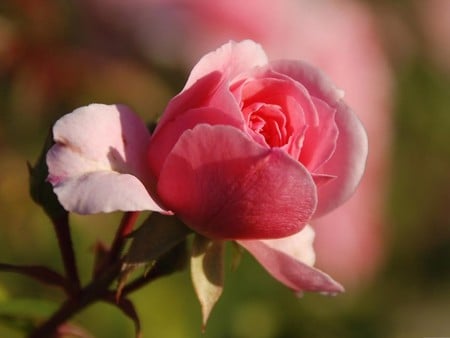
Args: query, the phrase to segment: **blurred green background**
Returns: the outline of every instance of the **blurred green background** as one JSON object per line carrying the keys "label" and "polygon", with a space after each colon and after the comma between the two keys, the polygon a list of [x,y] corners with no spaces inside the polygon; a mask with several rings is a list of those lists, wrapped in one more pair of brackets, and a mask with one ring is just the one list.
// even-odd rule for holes
{"label": "blurred green background", "polygon": [[[237,271],[227,270],[224,294],[212,314],[205,333],[201,333],[201,314],[187,271],[163,278],[132,295],[142,321],[144,338],[232,337],[245,338],[336,337],[357,338],[450,337],[450,139],[450,70],[449,35],[437,45],[430,42],[421,13],[420,1],[366,1],[377,20],[394,78],[392,120],[393,128],[387,191],[381,213],[386,221],[383,225],[383,260],[372,277],[336,297],[307,294],[300,299],[274,280],[247,254]],[[50,127],[58,117],[80,106],[93,102],[128,104],[148,122],[162,112],[168,100],[181,89],[189,72],[187,63],[160,58],[126,37],[131,32],[120,25],[115,26],[99,19],[92,10],[76,1],[50,0],[3,0],[0,5],[0,262],[20,264],[44,264],[61,271],[62,267],[51,225],[40,208],[33,204],[28,194],[27,161],[35,162]],[[0,337],[10,338],[23,337],[15,327],[21,323],[7,314],[16,311],[30,313],[35,306],[43,311],[64,299],[61,292],[20,276],[2,272],[0,276]],[[83,282],[88,280],[92,266],[92,249],[96,240],[111,241],[120,214],[72,217],[72,231]],[[74,321],[85,327],[96,337],[133,337],[133,324],[110,305],[98,304],[75,317]],[[41,303],[26,303],[30,299],[40,299]],[[146,27],[151,30],[153,22],[147,22]]]}

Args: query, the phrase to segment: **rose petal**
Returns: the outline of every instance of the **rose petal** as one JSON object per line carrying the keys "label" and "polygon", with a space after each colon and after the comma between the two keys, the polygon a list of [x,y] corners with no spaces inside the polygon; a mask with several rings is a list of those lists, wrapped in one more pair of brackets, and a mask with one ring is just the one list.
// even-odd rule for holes
{"label": "rose petal", "polygon": [[64,116],[57,121],[53,129],[53,135],[56,143],[74,152],[78,153],[88,160],[94,161],[105,167],[113,168],[117,171],[124,172],[145,176],[146,165],[142,157],[146,150],[150,135],[145,125],[134,112],[124,105],[114,105],[93,104],[78,109]]}
{"label": "rose petal", "polygon": [[307,167],[310,172],[315,173],[320,166],[327,162],[333,155],[336,148],[337,139],[339,135],[339,131],[335,122],[335,110],[323,101],[313,97],[313,101],[319,116],[319,122],[317,126],[308,126],[304,140],[303,145],[299,159],[301,163]]}
{"label": "rose petal", "polygon": [[302,84],[308,91],[311,96],[319,98],[331,106],[335,106],[339,100],[341,100],[344,95],[343,91],[336,88],[327,76],[318,69],[307,63],[299,60],[280,60],[270,62],[270,68],[274,71],[292,78]]}
{"label": "rose petal", "polygon": [[146,210],[163,211],[153,200],[146,189],[145,185],[149,180],[148,171],[145,160],[146,149],[150,135],[144,123],[127,107],[119,105],[109,105],[93,104],[88,106],[79,108],[58,120],[53,129],[55,144],[47,154],[47,164],[49,168],[49,175],[48,179],[52,184],[60,202],[66,210],[85,214],[120,210],[127,211]]}
{"label": "rose petal", "polygon": [[[217,71],[213,71],[200,79],[191,87],[183,91],[170,100],[170,101],[159,121],[154,133],[155,136],[161,127],[170,121],[177,118],[185,112],[189,110],[201,107],[205,107],[216,93],[223,94],[223,90],[218,92],[219,87],[223,85],[224,80],[222,74]],[[223,99],[221,104],[224,104],[225,99]],[[233,101],[231,96],[231,101]]]}
{"label": "rose petal", "polygon": [[136,211],[143,210],[164,211],[152,199],[142,183],[135,176],[127,174],[121,174],[111,171],[97,171],[74,177],[67,178],[54,186],[54,190],[57,195],[60,202],[66,210],[82,214],[90,214],[102,212],[123,211]]}
{"label": "rose petal", "polygon": [[167,155],[178,140],[182,132],[193,127],[198,124],[205,123],[213,125],[222,124],[234,126],[240,129],[245,129],[245,122],[241,113],[238,105],[228,88],[228,84],[224,78],[217,72],[213,72],[202,78],[191,87],[173,98],[169,103],[154,132],[148,151],[149,166],[154,177],[158,178],[163,164]]}
{"label": "rose petal", "polygon": [[217,71],[221,72],[228,79],[232,80],[238,75],[249,70],[254,67],[267,64],[268,60],[264,51],[260,45],[250,40],[245,40],[237,43],[232,41],[222,46],[215,51],[208,54],[201,58],[199,62],[194,67],[183,90],[185,90],[202,77],[212,72]]}
{"label": "rose petal", "polygon": [[252,239],[285,237],[301,230],[314,211],[316,203],[315,186],[311,176],[304,167],[279,148],[270,149],[260,146],[237,129],[229,126],[216,126],[200,125],[184,133],[168,157],[158,182],[157,189],[161,201],[177,214],[188,226],[209,238],[228,239]]}
{"label": "rose petal", "polygon": [[199,108],[189,110],[178,118],[165,124],[164,127],[159,129],[157,133],[153,136],[148,148],[148,159],[150,169],[156,180],[157,180],[168,155],[181,136],[186,130],[194,128],[199,123],[206,123],[210,125],[229,124],[226,122],[231,122],[226,114],[222,111],[215,108]]}
{"label": "rose petal", "polygon": [[342,102],[338,105],[335,119],[339,132],[335,153],[317,172],[329,175],[333,175],[337,178],[323,185],[318,188],[319,202],[314,218],[319,217],[334,209],[343,203],[353,194],[361,179],[364,173],[368,150],[368,144],[367,135],[361,123],[351,109]]}
{"label": "rose petal", "polygon": [[314,249],[313,244],[315,237],[315,233],[313,229],[310,225],[306,225],[300,232],[291,236],[283,238],[268,240],[260,240],[271,248],[278,250],[296,259],[309,266],[313,266],[315,262],[315,253]]}
{"label": "rose petal", "polygon": [[[273,70],[271,64],[264,67],[256,68],[247,74],[248,78],[241,86],[243,90],[241,92],[234,90],[235,96],[238,101],[246,101],[250,98],[253,100],[259,100],[265,102],[275,103],[275,100],[279,102],[280,106],[284,107],[285,112],[291,121],[291,123],[294,128],[305,123],[309,125],[317,125],[318,121],[318,114],[307,87],[300,82],[296,81],[287,75],[279,73]],[[301,114],[297,114],[297,109],[291,109],[293,104],[298,105],[305,112]]]}
{"label": "rose petal", "polygon": [[319,202],[315,217],[319,217],[336,208],[348,199],[353,193],[360,181],[364,171],[368,150],[368,144],[367,135],[361,123],[358,118],[348,106],[341,100],[343,96],[343,92],[337,89],[327,77],[317,69],[301,61],[279,61],[270,63],[273,70],[289,76],[303,84],[308,90],[313,97],[316,97],[336,109],[336,114],[335,119],[339,134],[334,155],[316,173],[336,176],[336,179],[318,188]]}
{"label": "rose petal", "polygon": [[335,294],[344,291],[343,287],[329,276],[321,271],[310,266],[314,261],[314,252],[312,245],[314,234],[311,228],[307,226],[299,233],[289,237],[275,240],[264,240],[238,241],[238,243],[251,253],[255,258],[269,273],[273,277],[288,287],[297,292],[302,291],[312,291],[330,294]]}

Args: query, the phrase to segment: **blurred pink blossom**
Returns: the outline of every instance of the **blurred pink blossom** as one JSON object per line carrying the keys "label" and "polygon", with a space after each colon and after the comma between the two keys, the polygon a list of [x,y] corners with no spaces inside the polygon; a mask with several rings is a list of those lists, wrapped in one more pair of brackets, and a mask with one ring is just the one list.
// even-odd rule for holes
{"label": "blurred pink blossom", "polygon": [[383,247],[384,204],[391,134],[391,118],[390,114],[392,86],[390,70],[377,29],[377,22],[369,7],[360,2],[341,0],[310,1],[302,0],[250,0],[238,2],[223,0],[210,1],[206,0],[131,0],[126,2],[118,0],[89,0],[90,13],[105,24],[114,26],[116,32],[126,33],[150,57],[164,63],[174,63],[190,65],[207,51],[213,49],[229,39],[240,40],[248,37],[263,44],[270,58],[302,59],[322,69],[346,94],[346,100],[358,115],[367,129],[370,149],[366,172],[357,193],[347,204],[315,222],[318,266],[330,272],[348,286],[355,286],[372,277],[381,263]]}
{"label": "blurred pink blossom", "polygon": [[426,47],[426,51],[434,60],[440,66],[450,72],[450,1],[446,0],[429,0],[427,1],[416,1],[417,14],[419,15],[419,22],[425,38]]}

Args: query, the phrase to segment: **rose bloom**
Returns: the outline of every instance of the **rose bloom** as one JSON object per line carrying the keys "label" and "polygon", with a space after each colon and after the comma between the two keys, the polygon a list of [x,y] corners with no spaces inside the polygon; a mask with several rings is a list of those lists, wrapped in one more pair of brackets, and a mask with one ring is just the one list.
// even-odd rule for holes
{"label": "rose bloom", "polygon": [[48,152],[49,179],[61,203],[67,210],[82,213],[122,210],[170,210],[194,231],[212,239],[235,240],[246,249],[277,279],[294,290],[337,292],[343,289],[326,274],[314,268],[313,232],[307,223],[339,206],[351,196],[363,175],[367,154],[367,136],[359,120],[342,99],[343,94],[321,72],[304,62],[292,60],[269,61],[261,47],[252,41],[248,40],[239,43],[231,42],[203,57],[193,69],[183,90],[170,101],[151,138],[144,124],[125,106],[90,105],[79,109],[59,120],[54,127],[55,144]]}
{"label": "rose bloom", "polygon": [[[312,223],[316,233],[317,265],[336,276],[348,286],[361,286],[362,282],[372,277],[381,263],[383,251],[385,216],[383,212],[386,198],[391,139],[391,122],[393,84],[388,59],[385,53],[377,16],[365,2],[349,0],[324,0],[320,1],[298,0],[251,0],[235,2],[227,0],[132,0],[128,1],[108,0],[80,1],[91,21],[90,27],[102,26],[101,31],[107,30],[124,44],[134,43],[143,54],[163,64],[192,65],[201,55],[228,40],[254,39],[262,44],[270,58],[282,58],[302,59],[320,68],[346,93],[346,101],[357,113],[366,128],[369,139],[373,140],[366,167],[366,172],[357,191],[348,202]],[[447,4],[447,0],[435,0],[430,3],[440,2]],[[445,26],[442,19],[435,26]]]}

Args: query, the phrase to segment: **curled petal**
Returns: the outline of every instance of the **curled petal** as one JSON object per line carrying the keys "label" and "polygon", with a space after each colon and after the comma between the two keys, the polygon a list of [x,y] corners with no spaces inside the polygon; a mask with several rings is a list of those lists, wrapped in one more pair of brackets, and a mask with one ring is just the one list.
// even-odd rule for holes
{"label": "curled petal", "polygon": [[313,98],[319,117],[319,123],[315,126],[309,126],[307,131],[301,152],[300,158],[300,162],[306,166],[314,174],[320,166],[327,162],[334,154],[336,147],[337,140],[339,135],[339,131],[335,122],[335,110],[329,106],[323,101],[317,98]]}
{"label": "curled petal", "polygon": [[304,167],[279,148],[270,149],[259,145],[250,139],[242,132],[235,128],[227,126],[210,126],[202,124],[184,133],[169,155],[161,172],[157,187],[158,195],[163,203],[168,206],[191,228],[209,238],[224,239],[253,239],[286,237],[300,231],[313,214],[316,206],[316,188],[311,176]]}
{"label": "curled petal", "polygon": [[270,62],[270,68],[274,71],[292,78],[302,84],[308,91],[311,96],[316,97],[322,100],[332,106],[334,106],[344,97],[344,92],[336,87],[328,77],[317,68],[303,61],[297,60],[281,60]]}
{"label": "curled petal", "polygon": [[314,173],[337,176],[336,178],[328,183],[321,186],[318,189],[319,201],[315,217],[319,217],[336,208],[348,199],[353,193],[360,181],[364,172],[368,149],[368,145],[367,134],[359,119],[349,107],[342,101],[343,91],[337,89],[327,77],[317,69],[301,61],[286,61],[284,60],[270,63],[273,70],[289,76],[303,84],[308,90],[312,96],[318,98],[336,110],[335,121],[339,134],[336,143],[335,152],[331,158]]}
{"label": "curled petal", "polygon": [[318,188],[319,201],[316,213],[314,217],[319,217],[329,212],[342,204],[353,194],[363,175],[365,168],[368,151],[368,141],[366,131],[357,117],[345,103],[340,102],[337,108],[335,120],[339,131],[339,136],[337,140],[335,152],[328,162],[321,166],[316,174],[324,174],[336,176],[336,178],[328,183],[323,185]]}
{"label": "curled petal", "polygon": [[274,240],[243,240],[237,242],[251,253],[260,264],[276,279],[288,287],[297,292],[304,291],[309,291],[320,292],[328,294],[335,294],[344,291],[343,287],[329,276],[321,271],[311,266],[315,260],[312,244],[314,234],[311,227],[307,226],[300,232],[290,237]]}
{"label": "curled petal", "polygon": [[[201,107],[205,107],[211,98],[216,93],[223,82],[223,77],[221,73],[217,71],[213,71],[206,75],[197,81],[196,81],[194,85],[186,89],[171,99],[159,121],[154,133],[154,136],[158,134],[160,128],[166,124],[166,123],[178,118],[187,111]],[[218,92],[222,94],[223,90]]]}
{"label": "curled petal", "polygon": [[148,158],[150,170],[157,180],[167,156],[178,141],[179,137],[188,129],[193,129],[198,123],[206,123],[210,125],[220,125],[218,124],[240,127],[241,123],[237,122],[229,113],[229,110],[227,111],[220,109],[208,107],[201,107],[188,110],[174,119],[165,123],[160,129],[159,127],[153,136],[148,148]]}
{"label": "curled petal", "polygon": [[268,60],[264,51],[260,45],[250,40],[243,40],[245,41],[237,42],[231,41],[212,52],[206,55],[196,64],[191,72],[186,84],[184,90],[188,88],[199,79],[208,74],[215,71],[221,72],[225,77],[231,81],[240,74],[246,72],[252,68],[257,66],[261,66],[267,64]]}
{"label": "curled petal", "polygon": [[306,264],[306,265],[313,266],[315,262],[315,254],[313,246],[314,239],[315,237],[315,233],[313,229],[310,225],[306,225],[301,231],[293,235],[288,237],[270,240],[260,240],[264,243],[271,248],[278,250]]}
{"label": "curled petal", "polygon": [[163,211],[150,197],[144,186],[135,176],[128,174],[122,174],[112,171],[97,171],[84,175],[68,178],[54,186],[54,190],[65,209],[71,211],[81,214],[90,214],[102,212],[152,210],[157,211]]}
{"label": "curled petal", "polygon": [[49,170],[49,175],[48,179],[52,184],[60,202],[66,210],[86,214],[118,210],[127,211],[147,210],[162,211],[147,192],[148,172],[145,159],[146,148],[149,141],[150,135],[144,123],[127,107],[119,105],[109,105],[94,104],[79,108],[58,120],[53,128],[54,144],[47,154],[47,163]]}

